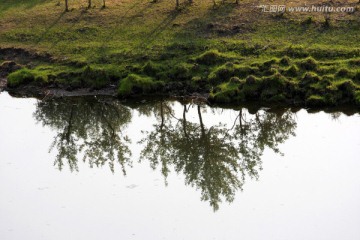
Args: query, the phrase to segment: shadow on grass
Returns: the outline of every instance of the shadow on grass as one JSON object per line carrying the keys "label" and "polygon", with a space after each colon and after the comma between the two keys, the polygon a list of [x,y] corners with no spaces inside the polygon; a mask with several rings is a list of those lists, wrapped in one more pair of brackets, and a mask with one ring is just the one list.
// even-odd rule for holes
{"label": "shadow on grass", "polygon": [[56,26],[66,13],[65,11],[61,13],[46,29],[43,33],[44,34],[41,34],[37,40],[36,39],[35,45],[39,44],[42,40],[44,40],[51,30],[53,28]]}
{"label": "shadow on grass", "polygon": [[1,0],[0,7],[0,15],[4,12],[12,8],[17,8],[21,7],[26,8],[28,9],[37,6],[35,5],[39,5],[44,4],[44,3],[54,1],[52,0]]}
{"label": "shadow on grass", "polygon": [[[137,0],[132,4],[124,14],[118,17],[118,19],[115,24],[114,31],[113,31],[109,34],[105,36],[101,46],[97,49],[99,50],[94,52],[95,56],[97,56],[96,58],[100,59],[104,59],[107,57],[108,51],[109,50],[107,45],[117,36],[122,29],[122,26],[126,26],[132,23],[136,18],[139,14],[143,14],[144,13],[153,5],[156,3],[152,3],[146,4],[140,8],[140,5],[145,2],[143,1],[145,0]],[[146,0],[145,3],[149,3]]]}
{"label": "shadow on grass", "polygon": [[[75,17],[70,26],[64,30],[64,32],[68,32],[72,31],[76,24],[80,22],[81,21],[83,16],[85,15],[87,11],[86,10],[82,10],[77,17]],[[52,49],[56,46],[63,40],[61,39],[58,40],[53,42],[49,49],[51,50]],[[56,20],[45,33],[49,32],[51,27],[55,26],[57,24]],[[59,21],[64,14],[65,13],[61,14],[57,21]]]}
{"label": "shadow on grass", "polygon": [[175,9],[165,18],[149,33],[145,41],[142,42],[139,46],[139,48],[146,48],[149,44],[153,43],[162,32],[167,29],[170,25],[181,13],[181,11],[176,9]]}

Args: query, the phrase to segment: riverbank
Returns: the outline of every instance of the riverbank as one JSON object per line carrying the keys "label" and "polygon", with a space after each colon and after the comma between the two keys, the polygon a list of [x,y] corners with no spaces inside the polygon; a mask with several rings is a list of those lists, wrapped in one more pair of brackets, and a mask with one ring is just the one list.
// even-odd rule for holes
{"label": "riverbank", "polygon": [[[238,103],[257,101],[268,104],[277,103],[294,106],[319,107],[346,105],[360,106],[360,49],[357,43],[360,38],[359,12],[326,14],[318,13],[262,13],[257,6],[262,2],[243,1],[239,4],[220,2],[214,7],[211,2],[196,2],[174,9],[173,3],[164,2],[126,1],[119,3],[110,0],[106,9],[85,9],[81,4],[73,5],[72,11],[64,13],[61,6],[50,0],[29,5],[16,1],[6,4],[7,8],[0,8],[0,70],[8,79],[7,89],[14,93],[24,94],[25,90],[45,93],[84,94],[101,93],[115,95],[121,98],[146,95],[181,96],[201,96],[211,103]],[[359,7],[358,1],[348,1],[344,3],[333,3],[333,5]],[[305,4],[294,0],[293,5]],[[314,4],[320,1],[306,1]]]}

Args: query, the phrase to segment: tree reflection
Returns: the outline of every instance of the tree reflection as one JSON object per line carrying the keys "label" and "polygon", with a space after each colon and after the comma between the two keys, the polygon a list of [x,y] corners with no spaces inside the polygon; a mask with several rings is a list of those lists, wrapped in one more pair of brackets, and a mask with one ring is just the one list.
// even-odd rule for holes
{"label": "tree reflection", "polygon": [[[161,162],[161,171],[165,179],[166,184],[166,179],[170,171],[168,165],[171,164],[173,156],[171,154],[172,144],[172,135],[173,129],[170,127],[171,123],[171,117],[174,117],[172,106],[170,102],[166,102],[162,100],[162,101],[148,105],[143,105],[138,107],[137,110],[140,114],[147,116],[154,114],[156,118],[159,123],[154,125],[154,130],[149,133],[140,143],[145,144],[145,149],[141,152],[150,152],[153,154],[148,154],[146,157],[150,162],[152,168],[155,169]],[[140,154],[142,159],[145,157],[144,154]]]}
{"label": "tree reflection", "polygon": [[[231,130],[224,124],[206,127],[204,123],[201,106],[196,106],[198,118],[198,123],[188,122],[186,118],[188,108],[185,104],[183,108],[182,119],[177,119],[176,124],[171,124],[175,121],[160,122],[154,125],[154,130],[147,133],[146,137],[140,142],[146,144],[141,154],[142,158],[150,161],[153,168],[160,164],[162,169],[168,169],[168,165],[173,165],[176,171],[185,175],[186,184],[200,189],[203,201],[209,201],[214,210],[218,209],[223,197],[227,202],[232,202],[237,190],[242,188],[246,175],[258,179],[258,170],[261,170],[261,156],[266,146],[279,153],[278,144],[286,140],[290,134],[294,135],[296,124],[293,114],[289,112],[279,114],[264,112],[259,112],[253,117],[248,119],[241,109]],[[156,136],[162,136],[165,143],[157,140]],[[159,126],[163,126],[160,132]]]}
{"label": "tree reflection", "polygon": [[56,99],[45,101],[39,101],[37,104],[37,109],[34,115],[37,121],[42,123],[45,126],[49,126],[57,132],[51,147],[51,149],[56,148],[58,152],[54,163],[61,171],[66,161],[72,171],[78,169],[78,158],[82,155],[83,161],[89,163],[90,167],[97,166],[102,166],[107,163],[112,171],[114,171],[114,163],[117,161],[121,166],[125,175],[125,165],[131,165],[130,159],[131,153],[128,145],[131,140],[122,132],[131,119],[131,111],[116,101],[111,101],[80,98],[73,99],[68,98],[66,99]]}
{"label": "tree reflection", "polygon": [[[245,109],[234,111],[237,117],[233,123],[229,124],[221,123],[214,125],[209,124],[214,112],[210,113],[213,109],[199,105],[189,104],[182,104],[180,110],[174,102],[162,101],[158,101],[150,103],[132,106],[134,112],[139,114],[141,118],[148,119],[156,118],[150,131],[143,132],[139,143],[141,147],[140,162],[150,162],[150,166],[154,169],[160,168],[167,185],[167,178],[172,168],[176,172],[185,176],[185,184],[197,188],[201,193],[201,200],[209,202],[213,209],[217,210],[222,201],[232,202],[237,191],[242,189],[246,176],[257,179],[262,168],[261,157],[265,148],[269,148],[280,154],[279,145],[294,134],[296,126],[295,115],[288,110],[280,113],[260,111],[250,115]],[[119,163],[125,175],[127,165],[131,167],[130,139],[126,136],[125,131],[132,119],[131,109],[117,101],[109,99],[103,99],[67,98],[38,102],[35,118],[45,126],[49,126],[57,132],[52,145],[58,152],[54,164],[61,170],[66,163],[73,170],[78,170],[78,159],[82,156],[84,162],[88,162],[91,167],[108,164],[114,172],[115,161]],[[132,135],[142,134],[138,125]],[[187,119],[192,115],[191,122]]]}

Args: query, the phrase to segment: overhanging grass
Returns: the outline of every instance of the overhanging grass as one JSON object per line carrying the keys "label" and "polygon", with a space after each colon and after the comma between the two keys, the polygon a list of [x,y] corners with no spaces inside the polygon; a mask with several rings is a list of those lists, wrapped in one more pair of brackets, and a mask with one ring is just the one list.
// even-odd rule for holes
{"label": "overhanging grass", "polygon": [[[174,2],[164,2],[152,3],[148,1],[132,0],[117,1],[108,0],[108,9],[99,9],[100,1],[94,1],[95,8],[85,9],[86,1],[70,1],[71,12],[64,13],[62,0],[58,6],[58,0],[40,1],[28,1],[25,5],[19,0],[14,1],[6,0],[0,11],[0,23],[3,27],[0,33],[0,47],[19,47],[34,51],[47,52],[61,60],[58,66],[46,68],[39,66],[26,70],[35,76],[42,76],[45,83],[57,83],[74,87],[88,87],[97,88],[118,84],[120,95],[149,92],[157,88],[159,83],[170,84],[181,82],[180,86],[187,89],[194,89],[210,93],[214,96],[226,95],[230,100],[262,99],[264,101],[295,98],[305,101],[311,96],[334,95],[334,91],[340,91],[335,82],[350,81],[355,85],[351,97],[345,101],[354,101],[360,76],[359,23],[359,13],[332,16],[340,21],[331,21],[330,27],[324,28],[324,18],[321,14],[313,15],[309,22],[307,14],[286,14],[280,18],[274,15],[257,12],[251,0],[243,0],[238,6],[228,3],[220,3],[214,8],[211,1],[200,1],[190,5],[183,5],[180,10],[174,10]],[[294,0],[291,4],[300,5],[303,1]],[[336,95],[332,104],[341,99]],[[281,3],[276,0],[271,4]]]}
{"label": "overhanging grass", "polygon": [[131,94],[138,93],[149,93],[158,90],[163,84],[162,82],[158,81],[154,81],[152,78],[138,75],[134,74],[130,74],[128,77],[120,81],[118,92],[119,96],[124,97],[125,97]]}

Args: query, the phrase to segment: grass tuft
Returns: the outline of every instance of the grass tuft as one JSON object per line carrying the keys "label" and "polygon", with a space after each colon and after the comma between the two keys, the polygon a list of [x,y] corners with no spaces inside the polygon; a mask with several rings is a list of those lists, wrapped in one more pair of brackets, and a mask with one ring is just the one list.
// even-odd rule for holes
{"label": "grass tuft", "polygon": [[298,65],[301,69],[309,71],[313,71],[317,69],[318,65],[318,63],[314,58],[310,57],[307,58],[303,60],[298,62]]}
{"label": "grass tuft", "polygon": [[348,69],[344,68],[342,68],[336,73],[336,77],[342,78],[351,77],[351,73]]}
{"label": "grass tuft", "polygon": [[322,96],[316,95],[313,95],[309,96],[306,100],[306,105],[312,107],[321,107],[326,105],[326,101],[324,97]]}
{"label": "grass tuft", "polygon": [[160,81],[155,81],[150,77],[146,77],[135,74],[130,74],[129,76],[122,80],[120,82],[118,90],[118,94],[121,98],[122,97],[128,96],[132,94],[149,93],[158,90],[162,87],[163,83]]}
{"label": "grass tuft", "polygon": [[28,84],[34,81],[35,79],[35,75],[29,69],[25,68],[22,69],[17,71],[16,71],[8,75],[8,86],[12,88],[15,87],[17,87],[21,85]]}
{"label": "grass tuft", "polygon": [[81,75],[81,81],[83,81],[85,85],[96,89],[99,89],[108,85],[110,81],[110,78],[108,74],[105,70],[99,69],[95,69],[90,67],[90,66],[86,66],[84,70]]}
{"label": "grass tuft", "polygon": [[291,77],[297,77],[299,74],[299,68],[295,65],[290,66],[289,68],[284,71],[284,75]]}
{"label": "grass tuft", "polygon": [[289,66],[291,62],[291,59],[287,56],[285,56],[281,58],[279,63],[284,66]]}
{"label": "grass tuft", "polygon": [[200,64],[208,65],[212,65],[220,63],[224,61],[228,58],[225,54],[219,52],[218,50],[214,49],[212,50],[206,51],[196,58],[195,59],[196,62]]}

